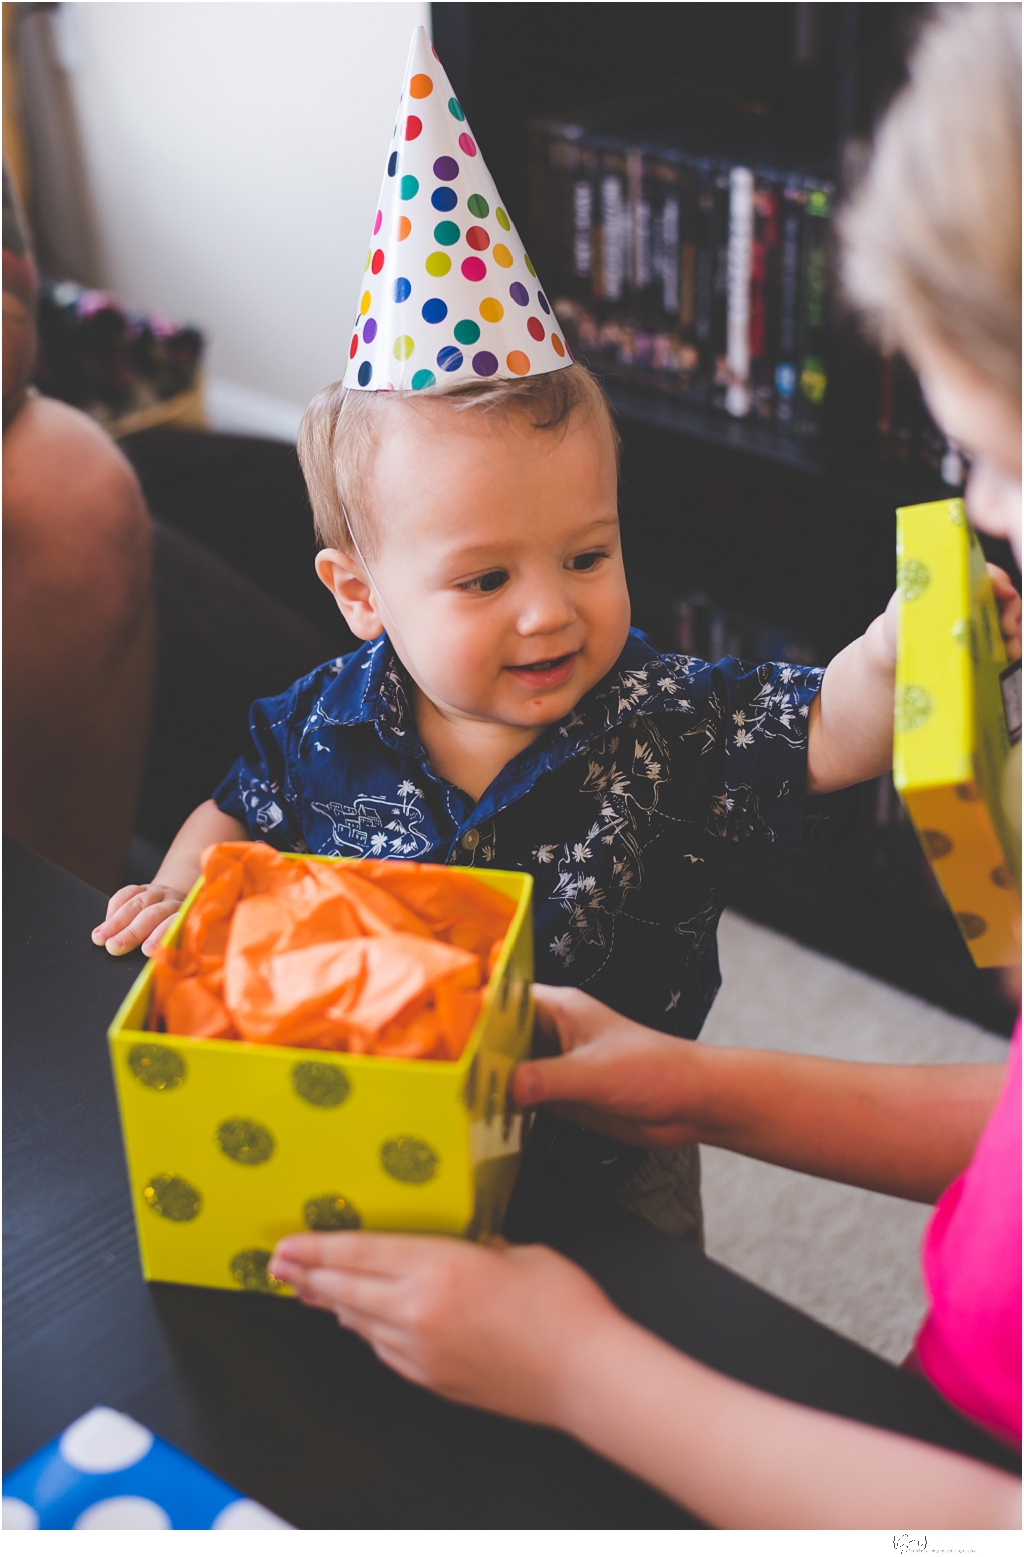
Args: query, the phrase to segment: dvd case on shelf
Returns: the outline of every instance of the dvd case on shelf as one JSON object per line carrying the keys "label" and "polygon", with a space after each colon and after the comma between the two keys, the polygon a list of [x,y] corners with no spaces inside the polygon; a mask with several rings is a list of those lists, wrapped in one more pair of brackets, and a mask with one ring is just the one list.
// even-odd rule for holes
{"label": "dvd case on shelf", "polygon": [[835,190],[830,182],[807,179],[805,183],[799,290],[799,321],[798,344],[799,370],[796,398],[796,431],[805,436],[817,436],[821,429],[821,415],[828,386],[828,249]]}
{"label": "dvd case on shelf", "polygon": [[729,172],[729,228],[727,274],[725,409],[733,417],[745,417],[751,409],[750,373],[750,342],[752,262],[754,207],[754,179],[750,168],[735,165]]}
{"label": "dvd case on shelf", "polygon": [[749,312],[749,347],[751,410],[758,421],[770,423],[774,417],[775,386],[774,380],[779,351],[781,306],[780,264],[781,260],[780,179],[771,171],[757,170],[754,175]]}
{"label": "dvd case on shelf", "polygon": [[[832,259],[836,183],[820,169],[715,155],[713,142],[701,147],[600,132],[585,125],[548,120],[530,125],[532,246],[544,255],[544,273],[553,278],[554,307],[572,346],[596,371],[648,393],[770,430],[804,447],[819,443],[825,429],[833,370],[836,284]],[[928,467],[951,489],[963,483],[964,461],[933,424],[909,368],[882,358],[859,426],[842,428],[843,441],[865,468]]]}

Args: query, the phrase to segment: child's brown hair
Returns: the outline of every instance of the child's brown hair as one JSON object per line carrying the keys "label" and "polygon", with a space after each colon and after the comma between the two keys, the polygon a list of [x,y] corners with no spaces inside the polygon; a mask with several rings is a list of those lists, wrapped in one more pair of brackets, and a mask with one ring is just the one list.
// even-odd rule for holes
{"label": "child's brown hair", "polygon": [[923,338],[934,338],[962,362],[1019,403],[1021,387],[1021,7],[1017,4],[944,5],[926,26],[910,61],[910,78],[882,123],[867,175],[840,219],[845,287],[853,302],[867,314],[884,345],[910,347]]}
{"label": "child's brown hair", "polygon": [[609,405],[597,379],[578,363],[548,374],[485,383],[462,383],[430,392],[373,392],[345,389],[341,382],[329,385],[317,394],[305,412],[298,438],[298,453],[312,504],[316,534],[322,545],[353,555],[353,539],[349,519],[354,515],[360,549],[371,558],[379,543],[368,492],[372,460],[387,420],[398,404],[436,407],[439,400],[465,413],[524,417],[537,431],[563,432],[575,414],[597,419],[606,426],[617,461],[620,442]]}

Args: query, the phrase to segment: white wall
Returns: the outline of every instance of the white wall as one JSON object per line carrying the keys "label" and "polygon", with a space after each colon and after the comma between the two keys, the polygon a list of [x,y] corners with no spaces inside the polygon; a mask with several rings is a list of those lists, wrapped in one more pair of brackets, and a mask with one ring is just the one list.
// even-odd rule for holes
{"label": "white wall", "polygon": [[286,424],[290,405],[304,405],[318,388],[344,372],[345,350],[413,26],[429,24],[429,6],[416,0],[258,0],[89,2],[71,6],[72,48],[64,50],[77,111],[101,254],[99,283],[130,302],[196,324],[209,335],[208,370],[221,406],[258,406],[263,395],[272,419],[274,398]]}

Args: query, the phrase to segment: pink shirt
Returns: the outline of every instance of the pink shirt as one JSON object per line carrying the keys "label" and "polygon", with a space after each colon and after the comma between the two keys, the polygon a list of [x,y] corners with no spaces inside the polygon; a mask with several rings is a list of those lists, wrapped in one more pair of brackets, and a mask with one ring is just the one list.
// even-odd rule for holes
{"label": "pink shirt", "polygon": [[1004,1440],[1021,1443],[1021,1028],[1019,1019],[1011,1046],[1005,1082],[967,1168],[943,1193],[928,1224],[922,1248],[923,1275],[932,1304],[915,1344],[917,1364],[934,1385],[958,1409]]}

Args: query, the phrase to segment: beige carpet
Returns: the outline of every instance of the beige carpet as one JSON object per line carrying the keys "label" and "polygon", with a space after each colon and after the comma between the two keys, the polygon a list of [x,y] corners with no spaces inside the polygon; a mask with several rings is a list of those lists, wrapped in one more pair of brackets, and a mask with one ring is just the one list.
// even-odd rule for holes
{"label": "beige carpet", "polygon": [[[707,1251],[714,1258],[875,1351],[898,1362],[908,1352],[925,1307],[918,1267],[918,1246],[930,1208],[805,1176],[704,1146],[702,1155]],[[966,1022],[728,912],[722,918],[720,940],[723,987],[701,1036],[701,1042],[781,1050],[840,1058],[903,1063],[1000,1062],[1008,1053],[1005,1042]]]}

